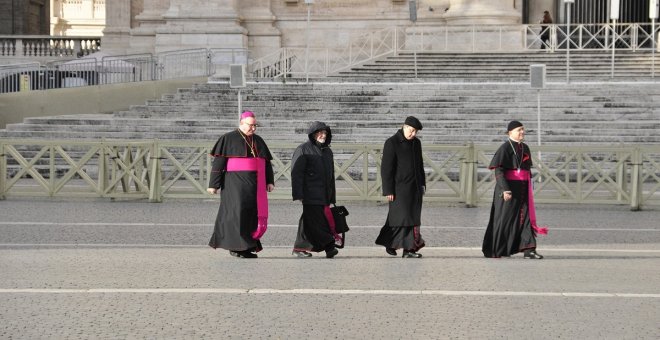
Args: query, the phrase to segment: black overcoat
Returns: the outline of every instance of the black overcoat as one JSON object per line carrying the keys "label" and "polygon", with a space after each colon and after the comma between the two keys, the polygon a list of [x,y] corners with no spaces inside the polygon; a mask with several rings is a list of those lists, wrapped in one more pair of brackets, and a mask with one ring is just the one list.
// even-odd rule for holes
{"label": "black overcoat", "polygon": [[[329,146],[332,138],[331,130],[328,126],[321,122],[316,122],[307,130],[309,140],[296,148],[292,157],[292,168],[291,172],[292,182],[292,192],[293,200],[302,200],[302,204],[323,205],[328,205],[336,202],[333,153]],[[320,146],[315,140],[314,133],[320,130],[327,130],[326,142]]]}
{"label": "black overcoat", "polygon": [[422,199],[425,189],[425,175],[423,163],[421,141],[416,138],[407,141],[400,128],[396,134],[386,140],[383,149],[383,154],[381,166],[382,190],[384,196],[394,195],[394,201],[389,202],[389,209],[386,226],[394,227],[401,227],[420,226],[421,220]]}

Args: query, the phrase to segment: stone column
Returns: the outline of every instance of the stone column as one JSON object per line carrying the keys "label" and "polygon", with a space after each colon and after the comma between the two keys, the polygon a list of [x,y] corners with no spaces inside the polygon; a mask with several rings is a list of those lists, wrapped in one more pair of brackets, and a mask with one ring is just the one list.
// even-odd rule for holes
{"label": "stone column", "polygon": [[513,1],[509,0],[450,0],[450,6],[444,17],[448,25],[477,25],[500,24],[516,24],[520,23],[521,15],[521,11],[513,8]]}
{"label": "stone column", "polygon": [[170,0],[144,0],[144,10],[135,18],[139,26],[131,30],[131,48],[133,53],[153,53],[155,50],[157,28],[166,24],[166,22],[163,17],[165,13],[170,7]]}
{"label": "stone column", "polygon": [[276,18],[271,10],[271,0],[242,0],[240,3],[240,11],[243,21],[243,25],[248,31],[248,44],[251,59],[257,59],[267,54],[277,50],[281,47],[281,33],[274,25]]}
{"label": "stone column", "polygon": [[103,36],[101,40],[101,44],[103,51],[109,54],[125,54],[130,46],[131,10],[131,0],[113,0],[111,1],[106,1],[105,7],[106,9],[106,25],[103,31]]}
{"label": "stone column", "polygon": [[166,24],[156,29],[156,39],[155,52],[197,48],[212,48],[247,47],[247,30],[240,26],[236,0],[170,0],[170,6],[163,16]]}

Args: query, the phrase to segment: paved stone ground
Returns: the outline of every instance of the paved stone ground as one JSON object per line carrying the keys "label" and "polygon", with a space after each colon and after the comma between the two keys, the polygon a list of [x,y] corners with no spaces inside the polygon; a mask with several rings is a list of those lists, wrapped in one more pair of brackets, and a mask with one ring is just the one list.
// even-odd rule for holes
{"label": "paved stone ground", "polygon": [[308,338],[328,339],[403,338],[422,339],[455,338],[492,339],[507,338],[659,339],[660,331],[660,207],[632,213],[626,206],[539,205],[539,221],[552,227],[550,235],[539,239],[539,251],[547,257],[540,261],[524,260],[520,255],[507,259],[486,259],[481,256],[480,245],[490,207],[468,208],[438,204],[425,204],[422,231],[427,243],[422,260],[390,257],[373,243],[387,212],[386,205],[344,202],[350,208],[348,246],[332,261],[319,254],[309,259],[296,259],[289,255],[301,209],[295,202],[271,202],[270,229],[262,240],[266,248],[257,260],[235,259],[223,251],[206,247],[219,202],[215,200],[184,200],[153,204],[139,201],[12,199],[0,203],[0,339],[172,338],[275,339]]}

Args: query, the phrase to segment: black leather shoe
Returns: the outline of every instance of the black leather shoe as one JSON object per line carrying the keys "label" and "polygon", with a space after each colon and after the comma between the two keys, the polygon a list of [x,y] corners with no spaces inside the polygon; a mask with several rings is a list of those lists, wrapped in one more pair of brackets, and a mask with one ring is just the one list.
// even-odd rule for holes
{"label": "black leather shoe", "polygon": [[524,258],[527,259],[543,259],[544,257],[536,252],[535,250],[530,250],[532,251],[526,251],[524,254]]}
{"label": "black leather shoe", "polygon": [[258,255],[254,253],[247,251],[230,251],[230,255],[240,258],[258,258]]}
{"label": "black leather shoe", "polygon": [[335,248],[333,248],[329,250],[326,250],[326,258],[332,258],[338,254],[340,252]]}
{"label": "black leather shoe", "polygon": [[404,251],[402,257],[403,258],[421,258],[422,256],[422,254],[414,252],[408,251]]}
{"label": "black leather shoe", "polygon": [[294,251],[296,250],[292,251],[292,255],[293,255],[299,258],[304,258],[311,257],[312,255],[311,253],[304,251]]}
{"label": "black leather shoe", "polygon": [[395,248],[386,247],[385,249],[387,253],[388,254],[392,256],[397,256],[397,252]]}

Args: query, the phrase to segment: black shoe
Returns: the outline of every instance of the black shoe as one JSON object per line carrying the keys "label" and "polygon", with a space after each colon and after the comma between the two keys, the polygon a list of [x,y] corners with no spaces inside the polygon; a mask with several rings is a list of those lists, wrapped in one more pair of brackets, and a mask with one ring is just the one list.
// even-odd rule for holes
{"label": "black shoe", "polygon": [[397,256],[397,252],[395,248],[386,247],[385,249],[387,254],[391,255],[392,256]]}
{"label": "black shoe", "polygon": [[402,258],[421,258],[422,256],[422,254],[414,252],[415,251],[404,251],[402,255]]}
{"label": "black shoe", "polygon": [[298,251],[294,250],[293,252],[292,250],[292,255],[297,256],[295,257],[302,258],[311,257],[312,255],[311,253],[304,251]]}
{"label": "black shoe", "polygon": [[240,258],[258,258],[258,255],[249,251],[230,251],[230,255]]}
{"label": "black shoe", "polygon": [[527,259],[543,259],[544,257],[536,252],[535,250],[529,250],[531,251],[526,251],[524,254],[524,258]]}
{"label": "black shoe", "polygon": [[332,258],[338,254],[340,252],[335,248],[331,248],[333,249],[326,250],[326,258]]}

